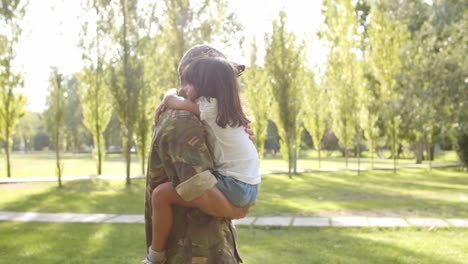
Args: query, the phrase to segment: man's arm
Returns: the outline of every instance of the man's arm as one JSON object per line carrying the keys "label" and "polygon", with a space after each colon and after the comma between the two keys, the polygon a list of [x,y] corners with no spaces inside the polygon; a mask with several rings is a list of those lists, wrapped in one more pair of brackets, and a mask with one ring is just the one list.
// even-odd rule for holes
{"label": "man's arm", "polygon": [[243,207],[236,207],[228,201],[224,195],[217,187],[213,187],[203,193],[203,194],[192,201],[199,209],[208,214],[213,216],[225,218],[237,219],[245,217],[247,215],[249,208],[254,204],[250,204]]}

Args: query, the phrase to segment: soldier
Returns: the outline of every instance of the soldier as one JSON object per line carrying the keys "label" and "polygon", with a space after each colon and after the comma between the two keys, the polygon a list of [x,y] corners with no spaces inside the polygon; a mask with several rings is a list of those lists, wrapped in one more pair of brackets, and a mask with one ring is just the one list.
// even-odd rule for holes
{"label": "soldier", "polygon": [[[178,194],[186,201],[196,200],[199,207],[232,206],[225,198],[221,192],[215,187],[216,179],[211,172],[213,165],[209,150],[206,144],[203,127],[198,118],[190,112],[179,110],[168,110],[160,114],[160,118],[154,130],[149,158],[146,178],[147,182],[145,201],[145,220],[147,249],[151,244],[152,238],[151,222],[153,203],[159,198],[153,196],[153,191],[159,184],[170,181],[174,186]],[[230,219],[214,217],[206,214],[196,208],[173,206],[173,226],[166,247],[167,264],[198,263],[202,264],[217,263],[237,263],[242,262],[236,246],[236,231]],[[207,45],[198,45],[188,50],[179,63],[179,76],[184,68],[196,59],[204,57],[225,57],[221,52]],[[238,65],[238,74],[242,73],[245,67]]]}

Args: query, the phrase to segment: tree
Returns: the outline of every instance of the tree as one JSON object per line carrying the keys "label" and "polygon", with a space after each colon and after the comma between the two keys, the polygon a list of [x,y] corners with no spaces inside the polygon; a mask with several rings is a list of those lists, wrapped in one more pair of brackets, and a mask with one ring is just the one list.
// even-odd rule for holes
{"label": "tree", "polygon": [[64,133],[65,129],[64,125],[65,109],[65,94],[64,79],[63,75],[59,73],[57,68],[53,67],[51,70],[51,75],[49,80],[50,84],[49,91],[49,95],[47,100],[48,108],[47,110],[49,119],[48,122],[46,120],[46,125],[51,133],[51,138],[52,138],[55,150],[56,162],[56,175],[57,173],[59,187],[62,187],[62,183],[61,178],[63,171],[63,164],[61,161],[60,152],[63,146],[64,138]]}
{"label": "tree", "polygon": [[87,20],[82,27],[80,42],[80,46],[82,50],[82,56],[84,64],[84,68],[79,75],[80,82],[79,89],[80,99],[83,110],[84,124],[92,135],[94,145],[93,154],[96,158],[96,167],[98,176],[102,174],[102,164],[105,152],[104,148],[105,144],[104,131],[108,124],[111,116],[112,106],[112,102],[106,99],[109,93],[109,82],[108,71],[105,67],[110,47],[110,33],[109,18],[112,10],[108,6],[107,1],[88,0],[83,7],[90,17],[96,19],[93,21]]}
{"label": "tree", "polygon": [[273,119],[277,125],[280,137],[280,150],[284,158],[288,163],[288,176],[292,177],[291,173],[294,166],[294,173],[296,173],[295,165],[299,148],[299,144],[302,127],[300,123],[302,107],[302,89],[303,83],[302,68],[304,64],[304,48],[296,43],[296,38],[294,34],[287,31],[285,27],[286,23],[286,12],[280,11],[278,18],[273,21],[273,31],[271,36],[266,38],[266,45],[265,68],[269,77],[274,100],[273,109]]}
{"label": "tree", "polygon": [[12,144],[12,138],[14,134],[16,125],[18,124],[19,118],[23,115],[26,102],[25,97],[18,93],[18,89],[23,86],[23,79],[20,73],[19,74],[12,64],[16,56],[16,47],[22,31],[20,23],[25,14],[26,2],[17,0],[5,0],[0,3],[0,24],[5,25],[5,35],[0,34],[0,99],[1,103],[0,110],[0,139],[5,140],[6,164],[7,176],[11,178],[11,170],[10,155]]}
{"label": "tree", "polygon": [[397,74],[399,74],[401,67],[401,52],[408,39],[408,34],[407,29],[392,17],[390,12],[383,12],[384,4],[377,2],[372,6],[371,13],[371,20],[368,33],[369,35],[368,49],[370,62],[373,74],[380,84],[381,108],[386,125],[385,128],[390,138],[390,142],[392,157],[394,161],[394,170],[396,173],[396,163],[397,153],[398,133],[401,121],[400,110],[401,112],[401,104],[397,87]]}
{"label": "tree", "polygon": [[360,108],[360,94],[362,90],[362,67],[361,63],[358,59],[361,39],[357,31],[358,27],[358,19],[356,13],[356,9],[351,0],[324,0],[324,7],[325,23],[328,29],[323,34],[331,45],[324,78],[327,86],[330,91],[331,101],[331,110],[333,122],[333,130],[338,138],[344,154],[347,168],[348,164],[348,149],[354,146],[354,138],[360,138],[359,118]]}
{"label": "tree", "polygon": [[[228,9],[227,1],[223,0],[206,0],[196,3],[187,0],[181,1],[164,0],[162,8],[163,17],[160,22],[162,30],[158,46],[160,50],[154,55],[158,57],[159,64],[161,83],[165,89],[178,85],[179,79],[179,75],[177,71],[179,60],[188,49],[196,44],[218,41],[228,46],[243,27],[237,21],[236,15]],[[242,37],[240,40],[239,47],[242,45]]]}
{"label": "tree", "polygon": [[78,90],[78,80],[75,75],[73,75],[66,79],[65,86],[66,99],[65,104],[65,129],[66,127],[65,136],[66,134],[65,142],[66,146],[65,150],[70,150],[76,152],[81,151],[81,146],[85,144],[89,145],[91,140],[90,141],[90,136],[86,128],[83,123],[83,114],[82,105],[80,102],[80,98]]}
{"label": "tree", "polygon": [[159,26],[159,19],[156,14],[156,2],[148,4],[145,8],[145,12],[139,15],[139,24],[146,30],[142,30],[136,48],[142,58],[143,76],[143,81],[141,85],[140,98],[137,105],[137,112],[141,114],[136,116],[135,129],[135,136],[137,148],[137,152],[140,162],[141,172],[144,176],[146,165],[146,156],[149,150],[151,135],[151,131],[154,121],[154,112],[157,100],[163,92],[162,88],[159,84],[160,79],[157,74],[160,65],[153,60],[154,57],[159,58],[153,54],[157,53],[160,44],[159,39],[161,35],[160,30],[156,34],[152,31]]}
{"label": "tree", "polygon": [[126,185],[131,185],[130,174],[131,152],[134,142],[134,133],[136,117],[141,114],[136,107],[140,98],[140,91],[142,86],[143,72],[142,62],[139,59],[136,47],[138,39],[138,1],[134,1],[120,0],[118,4],[115,8],[119,15],[116,19],[121,22],[116,29],[114,38],[118,44],[118,54],[110,66],[111,70],[110,74],[111,82],[111,91],[114,101],[114,107],[117,113],[123,129],[123,150],[126,163]]}
{"label": "tree", "polygon": [[314,146],[318,153],[318,163],[319,169],[321,166],[321,160],[322,138],[326,128],[326,120],[328,116],[328,101],[326,97],[325,88],[324,86],[320,86],[316,84],[314,74],[309,69],[306,73],[304,95],[304,105],[305,117],[303,121],[305,127],[311,136],[314,144]]}
{"label": "tree", "polygon": [[250,110],[253,115],[254,119],[251,126],[257,139],[256,143],[256,147],[259,154],[259,158],[262,159],[264,154],[264,148],[267,135],[268,119],[269,121],[270,115],[271,93],[267,82],[264,68],[257,65],[257,46],[254,38],[251,44],[252,48],[250,58],[250,67],[244,74],[242,78],[246,82],[246,87],[244,92],[248,101]]}
{"label": "tree", "polygon": [[17,128],[17,133],[19,138],[22,143],[24,152],[27,152],[33,148],[34,138],[33,138],[39,129],[40,125],[40,121],[39,116],[37,113],[29,112],[31,111],[26,111],[24,115],[19,119],[19,122]]}

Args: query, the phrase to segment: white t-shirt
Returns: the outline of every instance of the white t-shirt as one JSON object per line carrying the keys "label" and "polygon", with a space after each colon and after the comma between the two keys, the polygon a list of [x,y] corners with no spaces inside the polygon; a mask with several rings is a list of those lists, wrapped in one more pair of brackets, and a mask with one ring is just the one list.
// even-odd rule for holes
{"label": "white t-shirt", "polygon": [[207,131],[207,138],[208,144],[213,154],[215,170],[226,176],[230,176],[248,184],[259,184],[261,180],[258,167],[258,154],[254,144],[249,138],[248,134],[244,131],[244,127],[232,127],[228,125],[224,128],[216,124],[216,119],[218,111],[217,104],[217,100],[214,98],[199,97],[198,102],[200,113],[200,119],[204,124]]}

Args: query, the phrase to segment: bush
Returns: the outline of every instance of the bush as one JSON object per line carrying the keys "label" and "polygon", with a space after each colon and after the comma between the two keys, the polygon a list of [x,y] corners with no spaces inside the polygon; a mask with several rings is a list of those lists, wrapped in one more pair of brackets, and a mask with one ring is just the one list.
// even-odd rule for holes
{"label": "bush", "polygon": [[457,153],[459,157],[461,162],[463,163],[466,168],[468,168],[468,133],[464,132],[466,133],[461,133],[457,138]]}
{"label": "bush", "polygon": [[33,142],[34,140],[33,146],[34,144],[34,150],[42,150],[49,145],[49,137],[46,133],[42,132],[38,132],[34,137]]}

